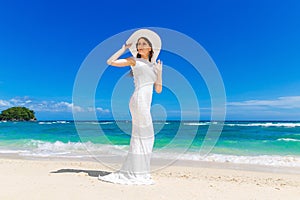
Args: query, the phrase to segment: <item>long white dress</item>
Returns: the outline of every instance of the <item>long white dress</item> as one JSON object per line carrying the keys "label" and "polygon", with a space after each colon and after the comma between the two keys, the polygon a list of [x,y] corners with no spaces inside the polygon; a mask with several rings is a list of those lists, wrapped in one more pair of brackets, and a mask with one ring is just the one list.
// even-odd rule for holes
{"label": "long white dress", "polygon": [[157,78],[156,70],[153,63],[151,63],[144,59],[140,58],[133,58],[137,61],[135,66],[131,66],[133,74],[135,89],[130,99],[129,107],[132,119],[132,132],[129,151],[125,161],[120,170],[116,171],[104,176],[99,175],[98,179],[109,182],[123,184],[132,184],[145,185],[154,184],[150,172],[150,162],[154,141],[154,132],[150,110],[151,106],[153,90],[153,85]]}

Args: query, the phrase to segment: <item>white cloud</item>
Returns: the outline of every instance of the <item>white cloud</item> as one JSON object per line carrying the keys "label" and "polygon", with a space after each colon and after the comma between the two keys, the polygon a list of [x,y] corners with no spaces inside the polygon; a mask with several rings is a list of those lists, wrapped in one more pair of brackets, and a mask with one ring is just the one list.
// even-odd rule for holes
{"label": "white cloud", "polygon": [[0,107],[9,107],[11,105],[9,101],[4,100],[0,100]]}
{"label": "white cloud", "polygon": [[100,107],[95,108],[89,107],[87,109],[88,112],[96,112],[105,113],[109,113],[110,112],[109,109],[104,109]]}
{"label": "white cloud", "polygon": [[103,113],[109,113],[109,109],[104,109],[100,107],[98,107],[97,106],[96,111]]}
{"label": "white cloud", "polygon": [[227,104],[228,106],[245,107],[257,107],[264,108],[262,107],[269,108],[267,107],[280,108],[289,109],[300,108],[300,96],[287,96],[285,97],[280,97],[276,99],[270,100],[252,100],[237,102],[228,102]]}
{"label": "white cloud", "polygon": [[[93,111],[89,108],[84,108],[80,106],[75,105],[72,103],[64,101],[56,102],[58,101],[47,101],[43,100],[41,101],[33,100],[28,97],[16,97],[9,100],[1,100],[0,98],[0,109],[4,110],[10,107],[17,106],[25,106],[32,110],[36,112],[72,112],[72,110],[75,112],[90,112]],[[107,109],[104,109],[100,107],[97,107],[95,111],[103,113],[107,113],[111,112]]]}
{"label": "white cloud", "polygon": [[265,99],[259,100],[251,100],[236,102],[227,102],[227,119],[243,119],[266,120],[299,120],[300,116],[300,96],[283,96],[285,97],[280,97],[273,99],[263,100]]}

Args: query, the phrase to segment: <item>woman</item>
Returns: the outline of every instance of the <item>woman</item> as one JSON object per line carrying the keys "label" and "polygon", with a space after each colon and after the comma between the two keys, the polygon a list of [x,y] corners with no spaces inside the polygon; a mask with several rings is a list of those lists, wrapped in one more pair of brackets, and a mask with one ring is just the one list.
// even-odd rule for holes
{"label": "woman", "polygon": [[[131,67],[134,80],[135,89],[130,99],[129,107],[132,119],[132,132],[129,151],[125,161],[120,170],[116,171],[104,176],[98,176],[99,180],[115,183],[124,184],[154,184],[150,172],[150,162],[154,141],[154,132],[150,110],[152,101],[153,85],[156,92],[161,94],[162,88],[162,63],[159,59],[156,64],[156,59],[159,53],[161,46],[161,42],[159,36],[155,33],[147,29],[141,29],[132,34],[124,46],[107,60],[107,64],[118,67],[132,66]],[[134,57],[130,57],[123,59],[119,59],[119,57],[129,48]],[[133,42],[136,45],[132,45]]]}

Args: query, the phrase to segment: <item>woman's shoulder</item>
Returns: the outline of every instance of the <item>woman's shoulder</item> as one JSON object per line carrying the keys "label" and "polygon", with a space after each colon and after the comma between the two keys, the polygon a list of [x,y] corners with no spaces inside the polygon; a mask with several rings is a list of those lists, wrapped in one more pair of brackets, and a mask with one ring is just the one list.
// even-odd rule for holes
{"label": "woman's shoulder", "polygon": [[136,58],[134,57],[127,57],[129,58],[125,58],[130,64],[130,66],[135,66],[136,62]]}

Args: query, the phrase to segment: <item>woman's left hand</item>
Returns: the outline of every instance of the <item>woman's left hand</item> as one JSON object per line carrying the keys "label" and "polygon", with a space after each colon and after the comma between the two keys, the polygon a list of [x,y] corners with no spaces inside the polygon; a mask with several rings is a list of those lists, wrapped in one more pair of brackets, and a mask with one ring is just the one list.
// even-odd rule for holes
{"label": "woman's left hand", "polygon": [[155,68],[156,70],[161,72],[162,70],[162,65],[164,63],[160,60],[157,61],[159,62],[155,63]]}

